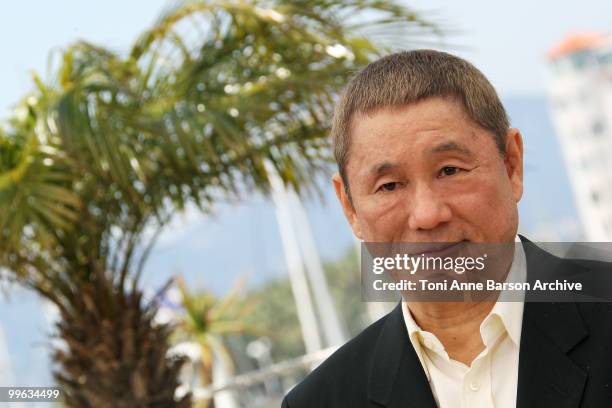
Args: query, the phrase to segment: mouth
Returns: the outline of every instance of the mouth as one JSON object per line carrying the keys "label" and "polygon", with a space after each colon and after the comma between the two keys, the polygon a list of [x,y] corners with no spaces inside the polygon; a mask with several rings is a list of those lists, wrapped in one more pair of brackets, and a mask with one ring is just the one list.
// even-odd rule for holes
{"label": "mouth", "polygon": [[451,254],[460,249],[467,243],[470,242],[467,240],[464,240],[456,242],[441,242],[421,243],[409,244],[409,255],[414,256],[423,255],[427,257],[436,256],[442,256],[447,254]]}

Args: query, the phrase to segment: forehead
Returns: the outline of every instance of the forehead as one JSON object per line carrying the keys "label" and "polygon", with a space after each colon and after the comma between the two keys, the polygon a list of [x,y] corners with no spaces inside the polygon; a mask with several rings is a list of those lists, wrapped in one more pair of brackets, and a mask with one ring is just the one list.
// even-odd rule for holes
{"label": "forehead", "polygon": [[420,101],[401,106],[382,107],[369,112],[355,112],[351,119],[349,126],[351,137],[355,132],[360,133],[365,129],[369,131],[380,130],[388,131],[393,130],[398,130],[407,132],[411,130],[420,130],[429,128],[452,127],[458,127],[471,128],[477,126],[468,115],[462,103],[455,98],[447,97],[431,97]]}
{"label": "forehead", "polygon": [[440,142],[441,138],[461,139],[466,138],[476,138],[478,133],[488,133],[474,122],[467,114],[462,103],[453,98],[434,97],[399,107],[384,107],[368,113],[357,112],[353,117],[350,124],[350,151],[355,152],[361,149],[370,150],[384,148],[398,149],[403,147],[412,149],[418,147],[419,144]]}
{"label": "forehead", "polygon": [[350,143],[346,166],[347,173],[366,175],[378,163],[391,162],[402,165],[416,165],[435,161],[442,157],[450,155],[460,155],[467,160],[475,160],[495,154],[495,143],[491,133],[477,125],[467,114],[462,103],[454,98],[434,97],[400,107],[382,108],[370,113],[359,113],[354,115],[350,130]]}

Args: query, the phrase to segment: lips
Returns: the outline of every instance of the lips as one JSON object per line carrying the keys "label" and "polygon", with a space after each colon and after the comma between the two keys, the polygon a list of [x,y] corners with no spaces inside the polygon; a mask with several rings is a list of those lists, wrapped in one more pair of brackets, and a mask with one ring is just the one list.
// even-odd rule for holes
{"label": "lips", "polygon": [[464,241],[448,242],[417,243],[406,244],[408,254],[412,256],[424,254],[426,256],[440,256],[447,253],[451,253],[455,250],[458,249],[467,243],[469,241],[463,240]]}

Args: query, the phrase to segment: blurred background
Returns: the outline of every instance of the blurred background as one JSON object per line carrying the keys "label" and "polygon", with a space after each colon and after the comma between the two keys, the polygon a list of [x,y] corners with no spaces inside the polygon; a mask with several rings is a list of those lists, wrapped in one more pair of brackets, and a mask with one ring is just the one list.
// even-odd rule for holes
{"label": "blurred background", "polygon": [[[128,406],[154,388],[184,399],[184,406],[277,407],[283,394],[334,349],[384,313],[390,305],[366,304],[360,301],[358,248],[332,191],[329,175],[333,169],[325,136],[335,95],[352,72],[387,51],[425,47],[449,51],[470,60],[492,81],[525,142],[525,193],[520,205],[520,232],[536,241],[611,241],[612,235],[612,41],[608,35],[612,5],[593,0],[572,2],[401,1],[392,6],[373,6],[374,2],[203,2],[133,1],[79,2],[75,0],[23,1],[5,6],[0,31],[0,124],[0,208],[2,295],[0,302],[0,386],[51,386],[59,383],[68,391],[68,406]],[[95,361],[117,362],[98,369]]]}

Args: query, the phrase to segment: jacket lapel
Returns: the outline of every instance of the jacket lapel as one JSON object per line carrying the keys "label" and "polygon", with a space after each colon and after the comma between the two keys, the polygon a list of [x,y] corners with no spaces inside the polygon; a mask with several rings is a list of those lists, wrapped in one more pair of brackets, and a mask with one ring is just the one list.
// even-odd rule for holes
{"label": "jacket lapel", "polygon": [[[574,408],[579,406],[588,375],[566,355],[580,342],[589,336],[575,303],[531,302],[527,301],[525,305],[520,346],[517,400],[517,408]],[[522,237],[527,258],[527,272],[529,277],[530,271],[544,271],[553,274],[560,269],[572,268],[570,264],[538,248]]]}
{"label": "jacket lapel", "polygon": [[375,406],[391,408],[435,408],[436,404],[424,371],[408,336],[404,321],[400,302],[388,316],[375,346],[373,363],[368,382],[368,396]]}

